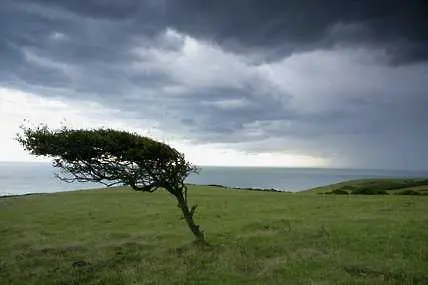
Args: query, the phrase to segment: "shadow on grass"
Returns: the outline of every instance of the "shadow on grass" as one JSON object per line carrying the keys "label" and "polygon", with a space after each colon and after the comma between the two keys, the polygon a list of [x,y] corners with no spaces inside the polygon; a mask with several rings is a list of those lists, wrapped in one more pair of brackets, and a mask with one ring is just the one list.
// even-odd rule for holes
{"label": "shadow on grass", "polygon": [[428,284],[428,276],[415,276],[407,274],[403,272],[391,272],[379,270],[372,269],[367,267],[355,266],[348,266],[343,268],[347,273],[354,277],[359,278],[380,278],[386,281],[390,281],[397,282],[400,284],[407,284],[424,285]]}

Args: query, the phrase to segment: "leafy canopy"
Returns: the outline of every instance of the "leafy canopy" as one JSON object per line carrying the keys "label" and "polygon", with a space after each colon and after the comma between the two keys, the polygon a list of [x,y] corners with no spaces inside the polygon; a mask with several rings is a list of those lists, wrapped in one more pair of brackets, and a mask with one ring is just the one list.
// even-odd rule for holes
{"label": "leafy canopy", "polygon": [[22,127],[24,133],[19,135],[17,139],[32,155],[53,157],[53,166],[62,169],[67,176],[57,176],[61,179],[70,182],[74,181],[87,182],[98,182],[110,186],[118,184],[129,185],[135,190],[152,192],[161,187],[176,195],[183,191],[185,187],[184,180],[191,172],[197,172],[197,168],[186,162],[184,155],[168,145],[134,133],[109,129],[93,129],[89,130],[79,129],[75,130],[64,127],[58,130],[50,130],[46,125],[41,125],[35,128]]}

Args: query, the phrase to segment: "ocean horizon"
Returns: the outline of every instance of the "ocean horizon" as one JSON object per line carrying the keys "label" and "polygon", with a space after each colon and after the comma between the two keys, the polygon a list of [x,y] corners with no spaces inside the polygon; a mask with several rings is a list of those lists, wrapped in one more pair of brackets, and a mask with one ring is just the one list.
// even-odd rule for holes
{"label": "ocean horizon", "polygon": [[[281,167],[253,167],[219,166],[200,166],[200,173],[189,176],[186,182],[193,184],[211,184],[222,185],[230,187],[274,189],[282,191],[296,192],[316,187],[355,179],[378,178],[405,178],[428,177],[428,171],[408,170],[351,169],[347,168],[303,168]],[[50,163],[40,162],[0,162],[0,196],[11,195],[20,195],[34,193],[47,193],[98,188],[104,188],[103,184],[87,183],[69,183],[58,180],[54,174],[59,170],[52,167]]]}

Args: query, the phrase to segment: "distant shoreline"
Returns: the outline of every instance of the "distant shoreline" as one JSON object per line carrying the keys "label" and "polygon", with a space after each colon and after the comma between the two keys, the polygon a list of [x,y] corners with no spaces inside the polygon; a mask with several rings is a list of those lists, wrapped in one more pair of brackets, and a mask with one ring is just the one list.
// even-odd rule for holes
{"label": "distant shoreline", "polygon": [[[223,185],[217,184],[194,184],[190,183],[186,185],[193,186],[202,186],[219,188],[226,189],[236,190],[251,191],[277,192],[286,193],[293,193],[295,192],[287,191],[283,191],[278,189],[272,188],[264,188],[242,187],[231,187]],[[39,195],[44,195],[58,193],[70,192],[81,191],[93,190],[102,189],[112,189],[121,187],[125,187],[123,186],[118,186],[109,188],[105,187],[95,188],[82,189],[78,189],[66,191],[47,192],[25,193],[22,194],[0,195],[0,199],[3,198],[9,198],[26,196]],[[304,190],[302,191],[297,191],[300,192],[306,191]]]}
{"label": "distant shoreline", "polygon": [[[299,192],[327,185],[353,180],[388,178],[407,178],[428,177],[428,172],[390,171],[361,170],[317,168],[251,167],[218,167],[202,166],[201,172],[197,175],[190,175],[186,180],[186,184],[203,185],[208,185],[239,190],[279,192]],[[51,193],[104,187],[103,185],[87,183],[64,183],[54,177],[56,170],[47,162],[33,162],[29,163],[15,162],[10,163],[0,162],[0,196],[18,196],[33,193]]]}
{"label": "distant shoreline", "polygon": [[[330,194],[337,190],[343,190],[350,194],[352,190],[360,188],[368,189],[366,188],[386,190],[391,193],[397,193],[400,191],[408,190],[419,192],[424,195],[428,195],[428,177],[421,177],[419,178],[375,178],[371,179],[349,180],[337,183],[333,183],[295,192],[291,191],[282,190],[274,188],[244,187],[232,187],[220,184],[203,184],[187,183],[188,186],[199,186],[233,190],[246,191],[272,192],[283,193],[307,193]],[[113,189],[125,186],[117,186],[115,187],[107,188],[101,187],[97,188],[77,189],[66,191],[44,192],[5,195],[0,195],[0,198],[9,198],[39,195],[45,195],[53,193],[74,192],[79,191],[103,189]]]}

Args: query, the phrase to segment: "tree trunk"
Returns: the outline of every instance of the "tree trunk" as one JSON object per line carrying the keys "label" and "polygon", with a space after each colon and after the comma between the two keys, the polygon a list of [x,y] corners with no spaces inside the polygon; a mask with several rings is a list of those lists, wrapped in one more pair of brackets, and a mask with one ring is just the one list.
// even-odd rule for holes
{"label": "tree trunk", "polygon": [[176,196],[176,197],[178,201],[178,206],[181,210],[188,226],[195,238],[195,242],[200,243],[205,243],[205,239],[203,231],[201,230],[199,225],[195,224],[193,217],[197,206],[193,206],[190,210],[188,204],[186,200],[183,195]]}

